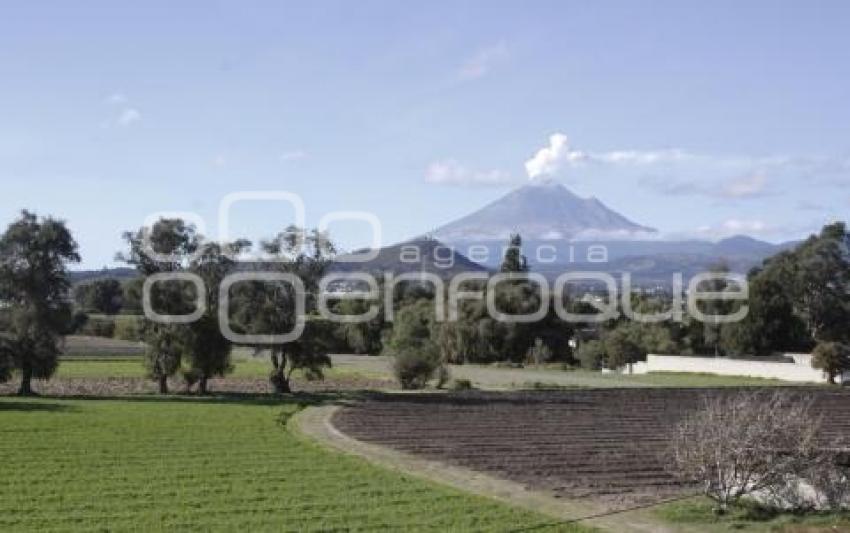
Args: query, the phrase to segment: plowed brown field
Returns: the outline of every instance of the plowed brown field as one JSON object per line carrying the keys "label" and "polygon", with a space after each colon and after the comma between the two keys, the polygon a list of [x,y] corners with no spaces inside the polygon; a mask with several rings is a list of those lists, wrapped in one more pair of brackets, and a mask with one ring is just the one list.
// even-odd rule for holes
{"label": "plowed brown field", "polygon": [[[498,393],[472,392],[446,394],[382,394],[340,410],[331,421],[338,429],[357,439],[517,481],[533,489],[550,491],[557,496],[575,499],[590,498],[596,503],[611,509],[651,503],[686,492],[690,488],[678,484],[665,469],[664,453],[671,429],[679,419],[702,404],[704,395],[731,393],[731,389],[598,389],[593,390]],[[790,393],[815,396],[815,411],[825,416],[824,439],[839,435],[850,437],[850,391],[819,388],[794,388]]]}

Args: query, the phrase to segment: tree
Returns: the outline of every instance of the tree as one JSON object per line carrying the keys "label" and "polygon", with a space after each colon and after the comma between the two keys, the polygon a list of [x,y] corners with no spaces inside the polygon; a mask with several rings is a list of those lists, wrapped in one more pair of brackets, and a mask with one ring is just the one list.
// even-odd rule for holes
{"label": "tree", "polygon": [[789,351],[808,350],[818,341],[850,342],[850,331],[845,325],[850,322],[850,237],[843,222],[824,226],[820,234],[812,236],[792,250],[787,250],[765,260],[762,266],[750,272],[749,285],[748,314],[742,321],[727,325],[721,336],[721,343],[727,352],[766,354],[776,351]]}
{"label": "tree", "polygon": [[10,224],[0,239],[0,301],[4,302],[8,319],[8,330],[1,340],[3,359],[21,372],[20,395],[33,395],[31,384],[32,378],[49,378],[58,366],[59,344],[62,336],[70,330],[72,318],[71,307],[66,297],[70,287],[67,264],[80,261],[76,243],[64,222],[49,217],[40,219],[36,214],[23,210],[19,219]]}
{"label": "tree", "polygon": [[[123,236],[129,248],[126,254],[119,254],[117,258],[135,267],[143,277],[165,272],[180,272],[188,268],[192,256],[201,244],[201,238],[197,233],[195,227],[178,218],[161,218],[150,228],[141,228],[134,232],[125,232]],[[184,356],[191,345],[189,328],[185,324],[163,323],[146,320],[142,334],[146,344],[145,365],[150,377],[158,382],[159,393],[168,393],[168,378],[178,371]],[[151,290],[151,307],[160,314],[181,315],[191,313],[194,309],[197,295],[193,285],[180,281],[156,283]],[[150,249],[145,249],[145,240],[150,244]]]}
{"label": "tree", "polygon": [[[273,369],[270,374],[270,382],[277,393],[291,393],[291,377],[295,370],[302,370],[308,379],[321,379],[323,368],[330,367],[331,361],[327,354],[327,342],[334,336],[322,322],[311,320],[304,316],[296,316],[294,303],[297,296],[291,284],[255,281],[242,283],[234,288],[232,319],[235,323],[234,329],[239,329],[243,333],[263,335],[293,331],[301,320],[304,324],[304,331],[299,338],[290,342],[273,344],[257,344],[253,346],[257,354],[269,351]],[[305,291],[305,311],[307,315],[316,310],[315,296],[318,291],[320,281],[332,261],[336,248],[327,235],[316,230],[309,231],[290,225],[271,240],[261,243],[263,251],[274,256],[275,260],[266,264],[258,265],[258,269],[293,274],[302,281]]]}
{"label": "tree", "polygon": [[91,282],[79,285],[74,292],[79,305],[81,305],[84,310],[89,312],[93,311],[111,315],[116,314],[121,310],[123,303],[123,288],[121,284],[117,279],[111,278],[98,279]]}
{"label": "tree", "polygon": [[500,269],[501,272],[510,273],[528,272],[527,258],[522,253],[521,249],[522,243],[522,237],[518,234],[512,234],[510,238],[509,245],[506,251]]}
{"label": "tree", "polygon": [[382,348],[382,335],[384,324],[380,302],[374,303],[358,299],[344,299],[336,304],[335,313],[341,315],[358,315],[366,313],[373,304],[379,307],[379,314],[374,318],[365,322],[347,322],[340,324],[339,333],[348,348],[357,354],[375,354],[380,352]]}
{"label": "tree", "polygon": [[835,384],[835,377],[850,369],[850,346],[836,342],[822,342],[817,345],[812,354],[812,367],[818,369],[822,369],[827,375],[830,384]]}
{"label": "tree", "polygon": [[763,392],[739,392],[731,394],[707,397],[702,408],[678,424],[672,434],[669,454],[671,471],[684,481],[700,483],[704,493],[716,502],[716,512],[725,513],[729,506],[745,495],[760,491],[779,493],[791,482],[795,482],[805,474],[816,451],[816,440],[821,423],[812,413],[811,402],[780,392],[770,394]]}
{"label": "tree", "polygon": [[198,382],[198,392],[206,395],[208,391],[208,380],[212,377],[225,375],[233,370],[230,358],[232,347],[232,342],[222,334],[218,319],[219,303],[219,288],[222,281],[236,266],[235,258],[251,245],[249,241],[243,239],[232,243],[223,244],[208,242],[200,245],[198,257],[192,261],[188,267],[188,271],[198,275],[205,283],[207,309],[197,321],[187,325],[188,331],[184,338],[185,352],[189,366],[189,375]]}
{"label": "tree", "polygon": [[765,355],[778,351],[801,351],[811,349],[811,336],[805,323],[795,311],[793,291],[788,288],[794,286],[793,279],[795,269],[793,252],[783,252],[766,260],[761,268],[753,269],[748,276],[749,296],[747,303],[750,311],[742,321],[727,325],[721,336],[721,343],[726,352],[737,354],[748,354]]}
{"label": "tree", "polygon": [[600,333],[600,339],[582,342],[578,351],[578,359],[584,368],[597,370],[603,367],[611,369],[617,369],[646,359],[647,353],[671,353],[677,351],[678,345],[673,339],[669,329],[663,323],[645,323],[629,321],[620,321],[609,325],[609,329],[603,329]]}
{"label": "tree", "polygon": [[0,383],[4,383],[11,379],[14,368],[14,360],[13,353],[7,343],[0,341]]}
{"label": "tree", "polygon": [[142,314],[143,310],[142,304],[144,279],[141,277],[135,277],[124,282],[122,288],[123,293],[122,298],[123,307],[122,312],[129,314]]}
{"label": "tree", "polygon": [[[393,370],[403,389],[414,389],[423,388],[434,375],[446,374],[444,364],[436,342],[436,326],[434,305],[430,299],[422,298],[401,308],[394,319],[393,330],[386,350],[393,359]],[[446,378],[440,378],[441,383]]]}
{"label": "tree", "polygon": [[[457,319],[448,320],[435,327],[439,330],[436,339],[444,361],[454,363],[483,363],[506,360],[521,363],[525,361],[529,350],[539,339],[554,360],[571,361],[572,355],[569,343],[574,327],[558,318],[552,295],[543,294],[533,281],[520,278],[502,282],[494,288],[496,308],[505,315],[518,315],[534,313],[546,302],[542,299],[549,298],[547,314],[536,322],[518,322],[499,319],[490,315],[485,299],[475,300],[470,299],[459,302]],[[508,251],[503,269],[528,271],[525,259],[518,254],[518,247]],[[463,290],[473,292],[487,292],[487,283],[480,281],[471,281],[463,286]],[[519,236],[514,236],[511,243],[517,246],[522,245]]]}
{"label": "tree", "polygon": [[589,370],[600,370],[603,366],[605,362],[605,347],[602,341],[594,339],[583,342],[578,346],[577,357],[582,367]]}
{"label": "tree", "polygon": [[797,310],[806,323],[814,341],[836,341],[847,340],[850,335],[847,325],[850,320],[850,252],[848,248],[850,237],[844,223],[838,222],[824,227],[819,236],[812,236],[794,251],[796,262],[792,288]]}
{"label": "tree", "polygon": [[605,333],[603,337],[603,344],[606,356],[605,363],[607,368],[614,369],[633,364],[641,360],[645,360],[647,351],[639,340],[639,329],[642,324],[631,322],[622,324],[618,327]]}
{"label": "tree", "polygon": [[552,350],[543,341],[540,337],[535,338],[534,344],[528,349],[527,361],[537,366],[549,361],[552,357]]}
{"label": "tree", "polygon": [[[722,300],[715,299],[702,302],[702,311],[713,318],[703,322],[703,341],[707,348],[711,349],[715,357],[721,356],[721,340],[727,325],[720,322],[717,317],[728,314],[731,309],[730,302]],[[708,291],[719,293],[729,289],[729,283],[724,279],[714,279],[702,282],[698,288],[702,291]],[[730,270],[726,263],[721,262],[711,267],[710,272],[717,275],[727,274]]]}

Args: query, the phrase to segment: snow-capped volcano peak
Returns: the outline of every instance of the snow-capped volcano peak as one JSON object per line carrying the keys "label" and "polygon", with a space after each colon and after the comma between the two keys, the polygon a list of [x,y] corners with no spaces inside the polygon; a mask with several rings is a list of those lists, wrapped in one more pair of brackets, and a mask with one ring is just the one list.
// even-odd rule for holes
{"label": "snow-capped volcano peak", "polygon": [[627,238],[657,231],[651,228],[637,224],[607,207],[595,197],[581,198],[556,181],[537,179],[507,194],[494,202],[471,214],[441,227],[434,232],[435,237],[446,242],[481,240],[504,240],[512,233],[519,233],[526,239],[577,239],[584,235],[609,236],[616,238]]}

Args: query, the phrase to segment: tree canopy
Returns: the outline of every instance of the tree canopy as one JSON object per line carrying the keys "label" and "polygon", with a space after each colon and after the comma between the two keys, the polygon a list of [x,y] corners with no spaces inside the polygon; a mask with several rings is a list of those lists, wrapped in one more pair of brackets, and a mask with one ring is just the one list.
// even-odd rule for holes
{"label": "tree canopy", "polygon": [[5,303],[6,331],[0,338],[0,377],[9,378],[9,365],[21,372],[20,395],[33,394],[31,383],[33,378],[49,378],[57,368],[61,337],[69,331],[71,322],[71,307],[68,297],[70,282],[67,266],[80,261],[77,244],[64,222],[50,217],[42,218],[28,211],[23,211],[18,219],[11,223],[0,238],[0,300]]}

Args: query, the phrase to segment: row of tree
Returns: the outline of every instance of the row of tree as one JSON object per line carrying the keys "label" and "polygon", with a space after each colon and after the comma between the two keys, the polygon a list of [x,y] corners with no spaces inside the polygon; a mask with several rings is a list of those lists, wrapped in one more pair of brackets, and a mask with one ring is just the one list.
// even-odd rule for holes
{"label": "row of tree", "polygon": [[[162,315],[184,315],[192,313],[200,296],[207,303],[203,314],[192,323],[166,323],[146,320],[142,335],[147,346],[146,362],[149,375],[159,383],[160,392],[167,392],[168,378],[180,372],[189,386],[196,382],[200,393],[206,393],[209,379],[232,372],[231,354],[234,343],[224,335],[219,325],[219,288],[223,279],[238,269],[295,274],[304,284],[307,295],[307,310],[314,310],[318,283],[329,265],[335,249],[326,235],[291,226],[270,240],[261,243],[262,249],[274,260],[251,264],[236,261],[252,244],[244,239],[229,243],[207,242],[192,226],[179,219],[162,219],[152,226],[123,234],[130,250],[120,258],[136,267],[142,277],[163,273],[191,273],[203,280],[204,295],[196,294],[197,288],[193,283],[176,281],[162,282],[151,286],[151,308]],[[291,284],[247,281],[233,286],[227,311],[232,330],[239,335],[261,335],[292,331],[303,317],[297,315],[293,303],[297,297]],[[308,378],[320,378],[324,367],[330,366],[326,342],[330,337],[322,330],[323,322],[306,320],[304,333],[296,341],[276,343],[243,343],[258,352],[268,353],[272,364],[270,381],[276,392],[289,392],[291,376],[295,370],[302,370]]]}
{"label": "row of tree", "polygon": [[[274,260],[247,264],[236,259],[251,245],[246,239],[224,244],[207,241],[182,219],[162,219],[150,227],[124,233],[127,251],[119,256],[140,273],[131,292],[140,300],[142,281],[160,273],[189,273],[203,279],[203,296],[194,284],[184,281],[159,282],[151,286],[151,306],[162,315],[191,314],[200,296],[208,304],[199,319],[190,323],[144,322],[141,335],[147,347],[145,360],[149,374],[166,393],[169,378],[180,373],[187,383],[206,393],[209,379],[232,371],[232,343],[219,328],[219,286],[226,275],[241,270],[295,274],[305,285],[307,318],[297,316],[292,305],[296,297],[291,284],[247,281],[232,286],[227,313],[233,332],[243,335],[291,331],[303,320],[304,333],[295,341],[276,344],[243,343],[271,359],[270,379],[276,391],[289,392],[292,373],[300,368],[310,377],[319,377],[329,362],[330,341],[340,338],[357,353],[387,353],[395,357],[399,372],[416,377],[400,379],[410,386],[421,385],[421,377],[444,376],[447,363],[534,362],[580,363],[588,368],[619,367],[643,359],[648,351],[723,355],[758,354],[815,348],[815,362],[833,376],[850,366],[848,319],[850,315],[850,237],[843,223],[831,224],[795,248],[769,259],[749,274],[749,312],[743,321],[727,324],[686,320],[644,324],[620,318],[601,324],[568,324],[558,318],[551,301],[546,315],[534,322],[506,322],[490,315],[484,299],[461,299],[456,320],[436,321],[434,287],[415,282],[403,284],[392,299],[396,311],[393,323],[386,322],[383,302],[343,299],[331,303],[338,314],[359,314],[378,304],[378,316],[365,323],[332,324],[316,316],[319,284],[331,263],[336,249],[326,235],[292,226],[260,245]],[[31,393],[31,379],[49,377],[56,368],[62,337],[74,327],[67,265],[80,261],[76,242],[63,222],[24,211],[0,238],[0,378],[8,379],[15,368],[21,372],[21,394]],[[522,314],[538,309],[544,297],[532,281],[516,278],[495,287],[495,304],[503,313]],[[75,296],[91,309],[106,312],[119,310],[129,289],[113,279],[94,282]],[[645,314],[671,308],[673,296],[632,294],[632,307]],[[500,269],[509,274],[529,271],[521,250],[521,237],[514,235]],[[743,302],[706,300],[703,313],[730,312]],[[562,303],[575,312],[594,312],[592,304],[578,297]],[[486,283],[471,280],[462,290],[486,292]],[[714,280],[702,288],[721,291],[737,289]],[[569,344],[574,337],[582,341],[576,354]]]}

